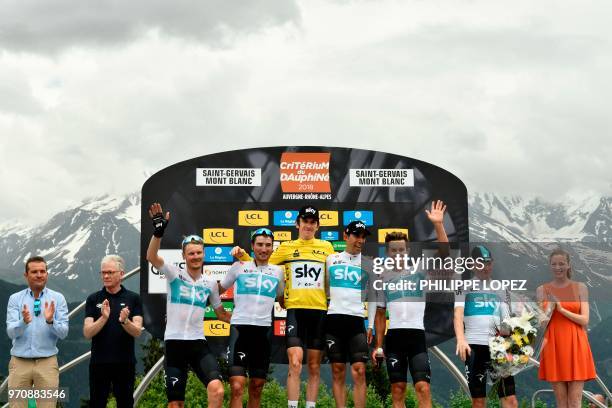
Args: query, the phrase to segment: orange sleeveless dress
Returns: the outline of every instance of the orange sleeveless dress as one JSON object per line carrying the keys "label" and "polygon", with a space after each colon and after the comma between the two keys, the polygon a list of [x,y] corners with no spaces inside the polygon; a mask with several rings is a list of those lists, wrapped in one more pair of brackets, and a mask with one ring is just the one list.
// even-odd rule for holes
{"label": "orange sleeveless dress", "polygon": [[[567,318],[555,309],[552,315],[544,337],[544,345],[541,354],[538,378],[549,382],[566,381],[587,381],[596,378],[595,366],[587,336],[586,329]],[[552,294],[558,298],[565,309],[573,313],[580,313],[578,282],[572,282],[565,287],[557,288],[549,284],[544,284],[544,292]]]}

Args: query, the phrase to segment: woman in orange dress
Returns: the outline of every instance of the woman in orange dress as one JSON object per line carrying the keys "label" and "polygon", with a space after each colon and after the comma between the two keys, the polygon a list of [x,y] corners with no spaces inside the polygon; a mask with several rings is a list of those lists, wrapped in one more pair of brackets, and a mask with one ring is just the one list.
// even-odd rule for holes
{"label": "woman in orange dress", "polygon": [[584,382],[596,378],[594,362],[588,340],[586,328],[589,320],[588,288],[582,283],[571,280],[571,267],[569,254],[561,249],[555,249],[551,254],[549,258],[550,267],[553,277],[552,281],[539,287],[537,291],[538,300],[542,303],[544,308],[552,308],[553,312],[545,333],[544,344],[541,355],[539,371],[539,379],[551,382],[557,403],[557,407],[564,408],[577,408],[581,407],[582,394]]}

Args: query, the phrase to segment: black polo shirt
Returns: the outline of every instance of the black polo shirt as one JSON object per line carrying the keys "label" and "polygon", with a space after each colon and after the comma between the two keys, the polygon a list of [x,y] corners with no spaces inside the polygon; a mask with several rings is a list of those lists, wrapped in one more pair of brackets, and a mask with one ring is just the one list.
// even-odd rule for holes
{"label": "black polo shirt", "polygon": [[130,311],[129,319],[133,319],[134,316],[142,316],[142,306],[140,296],[134,292],[127,290],[122,285],[120,290],[114,294],[107,292],[105,288],[92,294],[87,298],[86,305],[86,317],[91,317],[96,321],[101,315],[101,307],[103,300],[108,299],[110,306],[110,317],[102,329],[92,338],[91,357],[90,361],[92,364],[111,363],[135,363],[134,338],[125,331],[119,321],[120,312],[123,307],[127,306]]}

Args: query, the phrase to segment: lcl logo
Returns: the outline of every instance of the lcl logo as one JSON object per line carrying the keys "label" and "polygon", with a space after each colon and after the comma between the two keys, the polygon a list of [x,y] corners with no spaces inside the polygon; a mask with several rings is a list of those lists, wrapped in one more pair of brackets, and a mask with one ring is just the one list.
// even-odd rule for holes
{"label": "lcl logo", "polygon": [[269,221],[268,211],[239,211],[238,224],[241,226],[263,226],[268,225]]}
{"label": "lcl logo", "polygon": [[234,233],[233,229],[228,229],[219,228],[215,229],[204,229],[203,232],[204,244],[229,244],[233,243],[234,239]]}
{"label": "lcl logo", "polygon": [[320,226],[337,226],[339,222],[338,212],[336,211],[325,211],[323,210],[319,212]]}

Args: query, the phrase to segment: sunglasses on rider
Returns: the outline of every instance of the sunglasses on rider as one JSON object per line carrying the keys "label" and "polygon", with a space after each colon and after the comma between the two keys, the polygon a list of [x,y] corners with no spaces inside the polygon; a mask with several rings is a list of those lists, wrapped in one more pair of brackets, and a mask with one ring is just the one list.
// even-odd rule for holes
{"label": "sunglasses on rider", "polygon": [[270,229],[266,228],[259,228],[251,233],[251,242],[253,243],[256,237],[259,236],[267,236],[273,238],[273,233]]}
{"label": "sunglasses on rider", "polygon": [[188,244],[194,243],[195,244],[203,245],[203,238],[197,235],[188,235],[190,236],[185,237],[182,242],[182,246],[183,248]]}

